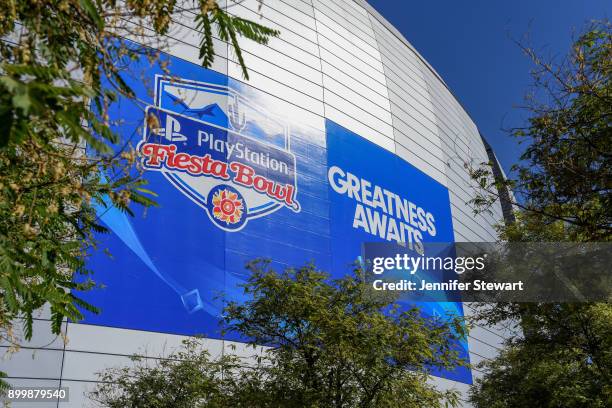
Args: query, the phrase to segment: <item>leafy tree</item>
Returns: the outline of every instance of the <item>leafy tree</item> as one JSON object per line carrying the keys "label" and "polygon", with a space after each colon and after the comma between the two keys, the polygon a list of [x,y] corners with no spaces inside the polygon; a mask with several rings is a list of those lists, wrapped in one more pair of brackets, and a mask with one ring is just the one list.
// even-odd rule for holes
{"label": "leafy tree", "polygon": [[[453,342],[464,333],[462,326],[455,318],[433,320],[422,317],[417,309],[403,310],[391,299],[373,294],[369,285],[363,285],[357,274],[334,280],[311,265],[276,273],[266,262],[258,261],[249,265],[251,275],[244,288],[248,300],[244,303],[228,303],[225,309],[225,329],[243,336],[255,350],[251,358],[240,361],[230,354],[213,362],[207,360],[193,366],[182,359],[172,362],[160,362],[150,370],[135,368],[108,371],[101,378],[107,382],[94,392],[94,398],[108,406],[136,407],[141,406],[173,407],[172,398],[195,396],[190,407],[437,407],[458,404],[455,391],[441,392],[426,381],[433,367],[453,368],[462,363]],[[211,374],[209,367],[225,364],[222,376],[212,394],[204,384]],[[160,395],[158,405],[141,405],[140,395]],[[167,394],[162,390],[176,390],[179,395]],[[184,375],[179,367],[186,367],[190,374]],[[176,369],[164,371],[169,364]],[[197,352],[189,358],[199,358]]]}
{"label": "leafy tree", "polygon": [[470,394],[470,400],[476,408],[484,407],[495,408],[518,407],[575,408],[582,407],[597,408],[609,407],[612,403],[612,308],[609,303],[581,304],[520,304],[497,306],[493,313],[488,313],[489,321],[496,323],[510,319],[520,322],[521,335],[510,338],[498,357],[483,365],[485,375],[477,380]]}
{"label": "leafy tree", "polygon": [[[474,200],[478,210],[485,210],[498,198],[494,188],[514,187],[517,199],[513,204],[517,209],[516,222],[500,227],[500,238],[520,242],[559,241],[610,241],[612,228],[612,162],[612,28],[609,22],[594,22],[576,41],[568,57],[559,63],[542,61],[532,49],[522,47],[538,66],[534,73],[536,95],[530,96],[528,108],[531,115],[526,127],[513,130],[513,135],[529,144],[515,169],[517,176],[514,180],[492,180],[490,169],[481,168],[471,172],[480,183],[483,190]],[[481,306],[476,318],[488,324],[502,323],[513,326],[517,334],[509,337],[498,358],[481,365],[485,375],[476,382],[471,391],[470,400],[477,408],[536,407],[606,407],[612,405],[612,305],[608,303],[505,303]]]}
{"label": "leafy tree", "polygon": [[[94,282],[73,283],[73,273],[88,275],[86,256],[97,247],[93,233],[105,231],[97,220],[95,208],[113,206],[131,214],[131,204],[154,206],[154,193],[146,189],[140,175],[134,171],[135,151],[122,143],[112,131],[108,110],[118,96],[136,98],[121,76],[130,74],[128,63],[144,54],[155,64],[159,53],[170,44],[162,37],[170,30],[172,16],[178,12],[176,0],[46,0],[30,1],[0,0],[0,166],[0,325],[5,337],[11,337],[14,319],[21,318],[25,320],[25,339],[32,338],[32,313],[47,303],[50,307],[53,333],[59,334],[62,318],[81,319],[79,308],[97,310],[74,295],[75,290],[88,290]],[[278,32],[247,20],[231,15],[214,0],[194,0],[189,11],[194,13],[194,24],[201,32],[200,57],[204,66],[209,66],[215,58],[212,35],[230,43],[244,74],[248,78],[238,41],[241,36],[263,44]],[[155,48],[137,48],[126,38]]]}
{"label": "leafy tree", "polygon": [[130,367],[116,368],[110,369],[100,375],[101,384],[90,394],[90,398],[103,406],[114,408],[166,408],[229,407],[230,399],[239,388],[233,377],[225,374],[227,372],[240,367],[240,360],[233,356],[222,356],[214,360],[197,338],[191,338],[184,341],[182,347],[162,359],[156,360],[152,363],[140,356],[133,356],[134,365]]}
{"label": "leafy tree", "polygon": [[612,236],[612,133],[611,128],[612,106],[612,29],[609,21],[595,23],[578,38],[567,58],[559,62],[543,60],[533,49],[520,45],[526,54],[532,59],[536,67],[532,73],[534,80],[533,92],[528,95],[526,108],[530,115],[525,127],[511,129],[511,135],[527,146],[518,163],[511,168],[517,177],[505,180],[500,177],[495,178],[490,165],[468,169],[481,188],[472,201],[478,211],[485,211],[501,197],[498,191],[510,188],[514,194],[513,205],[520,210],[519,223],[501,228],[502,238],[521,241],[525,232],[533,233],[540,229],[548,233],[555,231],[555,239],[560,238],[559,233],[568,241],[609,241]]}

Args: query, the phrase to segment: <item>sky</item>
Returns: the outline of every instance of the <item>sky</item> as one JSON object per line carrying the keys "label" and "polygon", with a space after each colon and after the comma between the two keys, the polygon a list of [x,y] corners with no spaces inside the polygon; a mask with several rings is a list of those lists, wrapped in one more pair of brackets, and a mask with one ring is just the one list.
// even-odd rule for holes
{"label": "sky", "polygon": [[612,0],[606,0],[429,0],[367,0],[373,7],[397,28],[442,77],[491,145],[506,172],[517,162],[523,148],[504,129],[521,126],[527,114],[519,109],[531,83],[530,70],[534,67],[513,41],[529,38],[529,43],[544,55],[562,57],[570,48],[573,38],[590,20],[606,18],[612,19]]}

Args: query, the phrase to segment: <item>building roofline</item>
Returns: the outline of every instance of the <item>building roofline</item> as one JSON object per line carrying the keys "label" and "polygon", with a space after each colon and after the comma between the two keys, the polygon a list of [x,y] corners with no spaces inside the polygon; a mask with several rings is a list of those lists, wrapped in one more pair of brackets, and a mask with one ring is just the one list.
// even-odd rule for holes
{"label": "building roofline", "polygon": [[365,0],[353,0],[354,2],[363,7],[384,26],[396,37],[416,54],[416,55],[428,68],[445,86],[450,92],[450,89],[442,77],[416,49],[404,36],[398,29],[394,26],[372,6]]}
{"label": "building roofline", "polygon": [[477,123],[463,104],[444,80],[442,77],[431,65],[405,37],[405,36],[372,6],[365,0],[352,0],[357,4],[361,6],[390,32],[405,45],[414,52],[417,57],[444,86],[450,92],[453,97],[472,121],[478,130],[482,138],[485,139],[481,132]]}

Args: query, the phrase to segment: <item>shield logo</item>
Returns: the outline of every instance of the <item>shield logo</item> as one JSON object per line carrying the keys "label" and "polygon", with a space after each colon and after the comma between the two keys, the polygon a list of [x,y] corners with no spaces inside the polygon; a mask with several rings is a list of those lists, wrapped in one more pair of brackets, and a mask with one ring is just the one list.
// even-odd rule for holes
{"label": "shield logo", "polygon": [[226,231],[240,231],[251,219],[268,215],[285,207],[295,212],[301,211],[297,196],[296,158],[290,149],[290,126],[271,113],[267,112],[229,85],[220,85],[157,75],[155,82],[155,103],[146,108],[145,124],[142,139],[137,146],[144,170],[161,172],[168,181],[192,202],[204,209],[211,221],[218,227]]}

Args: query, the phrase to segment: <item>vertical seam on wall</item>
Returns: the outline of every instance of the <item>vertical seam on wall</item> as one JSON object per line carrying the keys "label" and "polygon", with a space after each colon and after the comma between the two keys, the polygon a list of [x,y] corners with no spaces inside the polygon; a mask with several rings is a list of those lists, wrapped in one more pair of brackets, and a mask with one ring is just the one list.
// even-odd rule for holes
{"label": "vertical seam on wall", "polygon": [[390,96],[389,94],[388,69],[384,61],[379,40],[373,23],[371,14],[366,10],[367,17],[371,28],[374,35],[374,39],[376,43],[378,53],[379,53],[383,70],[383,74],[385,82],[386,97],[388,104],[389,113],[391,117],[392,135],[395,147],[395,153],[397,156],[397,143],[395,139],[395,135],[396,127],[394,116],[392,109]]}
{"label": "vertical seam on wall", "polygon": [[[448,171],[451,165],[451,159],[448,153],[444,147],[446,144],[442,139],[441,119],[440,118],[439,109],[434,102],[435,96],[431,85],[428,80],[428,76],[423,69],[423,65],[419,65],[418,68],[421,74],[423,82],[425,86],[431,107],[436,130],[440,151],[442,155],[444,174],[446,178],[446,188],[449,189],[449,198],[450,200],[449,175]],[[458,135],[455,135],[455,139],[453,139],[453,152],[457,154],[455,141]],[[454,132],[453,128],[448,130]],[[453,233],[454,231],[454,224],[453,226]],[[451,217],[452,219],[452,212]]]}
{"label": "vertical seam on wall", "polygon": [[365,10],[367,15],[368,21],[373,34],[374,34],[374,39],[376,43],[376,48],[380,57],[381,65],[383,69],[384,84],[386,93],[386,98],[389,105],[389,109],[388,111],[391,118],[391,127],[392,132],[391,137],[392,137],[394,150],[395,151],[391,152],[397,156],[397,144],[395,136],[395,127],[392,110],[391,109],[391,102],[389,94],[389,86],[387,76],[387,70],[384,63],[380,45],[372,22],[372,18],[371,13]]}
{"label": "vertical seam on wall", "polygon": [[326,118],[326,107],[325,96],[324,75],[322,66],[321,49],[319,41],[319,37],[317,19],[317,15],[316,9],[314,5],[314,0],[309,0],[313,10],[313,17],[315,25],[315,33],[316,37],[318,54],[320,66],[321,78],[321,85],[323,93],[322,92],[323,115],[324,121]]}
{"label": "vertical seam on wall", "polygon": [[[64,338],[62,340],[63,345],[62,346],[62,357],[61,361],[60,370],[59,381],[58,390],[62,388],[63,373],[64,363],[66,350],[66,346],[68,335],[68,329],[69,323],[67,318],[66,323],[66,329]],[[59,408],[60,399],[58,394],[57,405],[55,405]]]}

